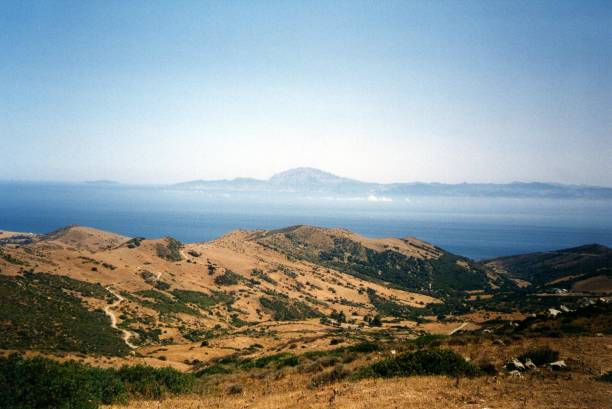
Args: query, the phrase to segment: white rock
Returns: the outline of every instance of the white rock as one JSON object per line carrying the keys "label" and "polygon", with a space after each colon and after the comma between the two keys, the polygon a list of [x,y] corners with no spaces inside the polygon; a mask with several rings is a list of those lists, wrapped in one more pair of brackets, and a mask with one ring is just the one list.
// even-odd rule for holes
{"label": "white rock", "polygon": [[532,361],[532,360],[528,358],[524,364],[526,368],[530,370],[534,370],[538,368],[537,367]]}
{"label": "white rock", "polygon": [[517,358],[513,358],[510,363],[509,363],[505,366],[510,367],[515,369],[513,370],[524,371],[525,371],[526,368],[525,367]]}
{"label": "white rock", "polygon": [[549,364],[549,367],[553,370],[563,370],[567,369],[567,366],[564,360],[558,360],[560,361],[553,362]]}
{"label": "white rock", "polygon": [[522,374],[517,370],[513,370],[508,373],[511,377],[522,378]]}

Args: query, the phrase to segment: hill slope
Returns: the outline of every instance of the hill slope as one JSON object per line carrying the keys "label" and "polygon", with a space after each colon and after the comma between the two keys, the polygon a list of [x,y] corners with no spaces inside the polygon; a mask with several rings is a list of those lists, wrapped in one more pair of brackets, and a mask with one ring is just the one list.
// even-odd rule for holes
{"label": "hill slope", "polygon": [[[26,299],[37,322],[50,324],[55,330],[50,333],[34,328],[24,316],[7,307],[0,312],[0,322],[5,333],[22,335],[7,337],[1,348],[52,349],[57,340],[70,338],[66,348],[87,353],[96,352],[97,345],[90,345],[90,337],[80,329],[95,326],[88,333],[100,332],[99,340],[109,336],[107,354],[125,354],[134,342],[142,353],[153,351],[156,345],[174,345],[179,351],[209,340],[219,346],[201,353],[223,353],[226,345],[263,343],[262,336],[273,345],[286,343],[298,326],[301,334],[321,337],[341,324],[351,328],[367,326],[364,318],[382,314],[400,316],[411,317],[427,305],[441,302],[433,292],[420,293],[406,285],[391,288],[382,280],[401,276],[388,274],[370,276],[368,270],[359,275],[351,265],[345,273],[342,263],[321,263],[317,257],[291,257],[288,246],[277,252],[265,241],[277,237],[278,232],[234,232],[210,242],[183,244],[169,237],[159,239],[129,238],[81,226],[70,226],[46,235],[29,236],[29,241],[11,241],[9,236],[0,246],[0,291]],[[369,256],[358,261],[360,266],[366,266],[373,254],[393,253],[398,260],[418,259],[429,263],[444,252],[415,239],[370,240],[350,232],[302,226],[291,230],[304,235],[304,241],[320,237],[331,241],[323,246],[330,253],[338,245],[334,241],[341,237],[361,247]],[[270,339],[270,333],[287,333]],[[125,342],[125,331],[129,332],[129,343]],[[65,314],[81,318],[75,321]],[[282,323],[296,323],[296,328]],[[63,302],[47,300],[64,298]],[[249,333],[246,338],[237,334]]]}
{"label": "hill slope", "polygon": [[368,280],[381,281],[392,284],[400,288],[443,296],[460,291],[489,288],[489,279],[482,267],[468,259],[454,255],[423,241],[412,238],[398,239],[394,238],[373,240],[342,229],[329,229],[307,226],[295,226],[289,228],[258,233],[248,238],[266,247],[285,254],[290,257],[314,263],[329,268],[333,268],[351,275]]}
{"label": "hill slope", "polygon": [[486,265],[501,274],[540,287],[555,287],[588,291],[612,291],[612,249],[602,245],[592,244],[578,247],[546,252],[533,253],[499,258],[487,261]]}

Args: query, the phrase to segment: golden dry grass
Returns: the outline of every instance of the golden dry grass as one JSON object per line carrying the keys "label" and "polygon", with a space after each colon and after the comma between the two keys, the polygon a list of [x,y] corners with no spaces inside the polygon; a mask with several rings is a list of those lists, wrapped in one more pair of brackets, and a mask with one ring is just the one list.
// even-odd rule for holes
{"label": "golden dry grass", "polygon": [[277,391],[271,388],[258,391],[247,388],[243,393],[236,396],[218,395],[198,397],[170,399],[159,402],[133,402],[126,407],[130,409],[158,408],[163,409],[245,408],[262,409],[299,408],[349,408],[354,409],[385,408],[407,408],[422,409],[445,408],[449,409],[460,408],[505,408],[509,409],[538,408],[572,408],[579,409],[588,408],[609,409],[612,398],[609,385],[598,383],[585,376],[573,377],[528,377],[523,379],[497,378],[461,379],[458,385],[455,380],[443,377],[415,377],[384,380],[367,380],[353,383],[345,382],[314,390],[309,390],[296,384],[294,388]]}
{"label": "golden dry grass", "polygon": [[[544,368],[518,378],[502,373],[496,376],[457,380],[438,376],[364,380],[356,382],[346,381],[314,389],[308,388],[311,375],[297,369],[240,372],[211,378],[206,391],[202,395],[173,398],[157,402],[145,401],[135,401],[128,404],[127,409],[157,408],[162,409],[247,408],[273,409],[286,408],[450,408],[517,408],[609,408],[612,401],[612,390],[609,384],[594,380],[597,375],[612,368],[612,336],[602,337],[581,337],[558,339],[522,339],[508,346],[496,346],[489,342],[453,347],[458,353],[475,362],[486,359],[496,364],[498,368],[511,357],[535,346],[549,345],[558,351],[571,368],[569,372],[551,372]],[[228,393],[228,388],[235,384],[243,386],[242,392],[234,395]],[[353,367],[363,365],[368,361],[362,359],[349,366]]]}

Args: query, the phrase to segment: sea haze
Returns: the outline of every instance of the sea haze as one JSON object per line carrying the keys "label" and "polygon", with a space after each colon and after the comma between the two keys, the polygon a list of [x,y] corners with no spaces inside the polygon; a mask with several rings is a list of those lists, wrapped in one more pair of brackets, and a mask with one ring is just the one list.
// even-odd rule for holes
{"label": "sea haze", "polygon": [[477,259],[570,247],[588,243],[612,244],[612,200],[585,198],[535,198],[444,196],[398,196],[388,197],[372,195],[353,196],[315,195],[298,195],[294,193],[185,190],[164,187],[136,186],[102,183],[79,184],[2,182],[0,186],[0,229],[44,233],[71,224],[80,224],[128,235],[152,238],[169,235],[186,242],[211,240],[235,229],[269,229],[301,224],[347,228],[370,237],[415,236],[455,253]]}

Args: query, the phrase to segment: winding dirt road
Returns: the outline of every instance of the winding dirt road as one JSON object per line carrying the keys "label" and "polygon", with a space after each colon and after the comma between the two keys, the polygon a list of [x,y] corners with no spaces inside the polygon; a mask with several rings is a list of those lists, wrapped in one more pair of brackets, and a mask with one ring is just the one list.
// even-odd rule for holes
{"label": "winding dirt road", "polygon": [[129,341],[133,334],[125,329],[118,328],[117,323],[117,319],[115,313],[111,310],[117,307],[125,300],[122,296],[114,291],[111,286],[105,288],[118,300],[111,304],[107,305],[104,309],[105,314],[110,317],[111,323],[111,327],[118,330],[122,331],[122,338],[128,347],[132,349],[136,349],[138,347]]}

